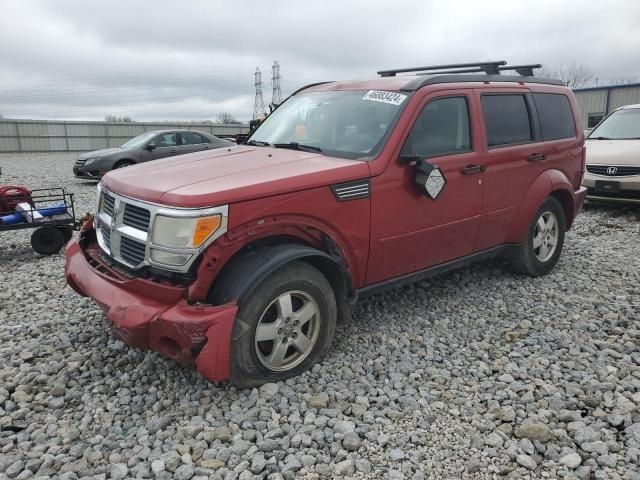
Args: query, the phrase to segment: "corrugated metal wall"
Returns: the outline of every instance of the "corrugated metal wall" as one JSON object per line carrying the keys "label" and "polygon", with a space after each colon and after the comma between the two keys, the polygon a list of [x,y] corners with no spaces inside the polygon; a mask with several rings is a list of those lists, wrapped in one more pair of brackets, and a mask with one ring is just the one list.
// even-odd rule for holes
{"label": "corrugated metal wall", "polygon": [[640,104],[640,87],[634,87],[632,88],[627,88],[613,89],[610,91],[609,108],[609,112],[621,106],[633,104]]}
{"label": "corrugated metal wall", "polygon": [[640,104],[640,85],[620,85],[618,86],[612,86],[596,88],[580,89],[574,91],[582,119],[583,127],[587,128],[589,115],[601,113],[606,115],[619,107],[632,104]]}
{"label": "corrugated metal wall", "polygon": [[146,131],[164,129],[188,129],[197,130],[216,135],[234,135],[248,132],[248,126],[235,125],[194,124],[148,123],[69,122],[55,121],[20,120],[0,120],[0,153],[17,152],[84,151],[88,151],[111,147],[116,147],[121,145],[131,138]]}
{"label": "corrugated metal wall", "polygon": [[575,94],[579,110],[580,110],[582,123],[583,128],[588,128],[588,113],[606,113],[606,100],[607,92],[604,90],[590,90],[585,92],[576,91]]}

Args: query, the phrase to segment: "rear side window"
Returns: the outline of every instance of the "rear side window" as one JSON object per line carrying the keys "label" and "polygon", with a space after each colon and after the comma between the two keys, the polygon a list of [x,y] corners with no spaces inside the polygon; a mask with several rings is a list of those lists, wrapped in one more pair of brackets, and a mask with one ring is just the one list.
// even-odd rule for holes
{"label": "rear side window", "polygon": [[529,112],[526,101],[525,96],[518,94],[502,94],[498,95],[482,95],[482,105],[487,133],[488,146],[493,147],[523,143],[529,142],[533,139]]}
{"label": "rear side window", "polygon": [[182,144],[185,145],[197,144],[208,143],[203,136],[193,132],[182,132],[181,134],[182,140]]}
{"label": "rear side window", "polygon": [[564,95],[560,94],[534,93],[533,95],[541,125],[542,135],[544,141],[575,137],[575,124],[570,104],[568,98]]}

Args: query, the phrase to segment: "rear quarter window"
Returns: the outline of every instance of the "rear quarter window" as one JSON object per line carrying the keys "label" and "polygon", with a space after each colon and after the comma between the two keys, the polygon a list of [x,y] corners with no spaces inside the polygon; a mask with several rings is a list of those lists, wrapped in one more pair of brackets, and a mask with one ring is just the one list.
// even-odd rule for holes
{"label": "rear quarter window", "polygon": [[521,94],[488,94],[481,97],[487,135],[488,147],[494,147],[505,146],[530,142],[533,139],[530,116],[525,96]]}
{"label": "rear quarter window", "polygon": [[574,119],[569,100],[565,95],[561,94],[539,93],[534,93],[533,96],[540,121],[543,141],[575,137],[576,131]]}

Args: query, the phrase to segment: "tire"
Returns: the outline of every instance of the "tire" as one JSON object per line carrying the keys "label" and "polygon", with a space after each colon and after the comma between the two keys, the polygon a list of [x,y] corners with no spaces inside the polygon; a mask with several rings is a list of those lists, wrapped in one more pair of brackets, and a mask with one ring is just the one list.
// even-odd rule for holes
{"label": "tire", "polygon": [[116,163],[111,170],[113,170],[121,168],[124,168],[135,164],[135,162],[128,160],[121,160],[117,162]]}
{"label": "tire", "polygon": [[56,228],[62,233],[64,240],[65,243],[69,242],[73,236],[73,228],[69,226],[61,226]]}
{"label": "tire", "polygon": [[65,243],[64,235],[59,229],[53,226],[46,226],[38,228],[34,231],[31,237],[31,244],[33,249],[38,253],[42,255],[52,255],[60,251]]}
{"label": "tire", "polygon": [[332,287],[322,273],[304,262],[296,261],[282,267],[257,287],[247,299],[242,299],[232,334],[230,360],[230,382],[241,388],[249,388],[269,382],[276,382],[301,374],[323,358],[330,345],[335,331],[337,315],[336,301]]}
{"label": "tire", "polygon": [[540,206],[534,215],[532,223],[527,231],[527,235],[523,242],[519,245],[512,261],[513,267],[520,272],[535,277],[548,274],[556,264],[561,254],[564,242],[566,227],[566,219],[561,203],[554,197],[548,197]]}

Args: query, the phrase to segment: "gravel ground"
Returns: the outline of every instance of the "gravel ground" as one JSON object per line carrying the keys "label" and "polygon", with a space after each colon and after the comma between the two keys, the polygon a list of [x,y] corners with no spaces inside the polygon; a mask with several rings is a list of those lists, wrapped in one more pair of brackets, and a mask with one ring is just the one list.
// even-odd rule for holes
{"label": "gravel ground", "polygon": [[[44,258],[30,250],[28,233],[0,233],[0,478],[115,478],[316,479],[330,477],[409,479],[529,478],[640,479],[640,283],[639,208],[588,206],[568,235],[561,262],[550,276],[534,279],[514,275],[499,262],[486,262],[428,281],[380,295],[357,307],[353,324],[340,328],[326,360],[298,378],[248,391],[205,382],[194,370],[178,366],[155,353],[138,351],[108,337],[100,309],[65,286],[63,275],[64,253]],[[63,184],[76,192],[80,213],[93,208],[95,185],[70,178],[73,155],[0,155],[1,184],[23,182],[31,187]]]}

